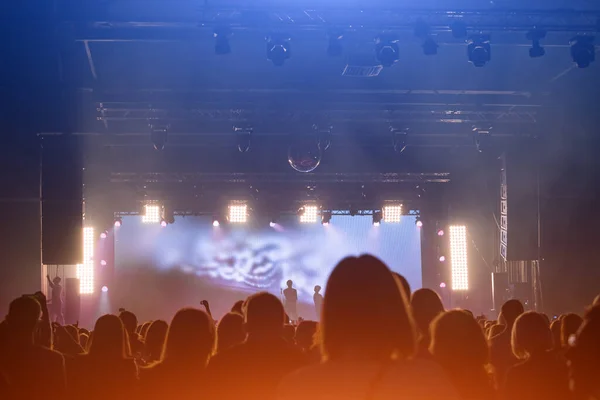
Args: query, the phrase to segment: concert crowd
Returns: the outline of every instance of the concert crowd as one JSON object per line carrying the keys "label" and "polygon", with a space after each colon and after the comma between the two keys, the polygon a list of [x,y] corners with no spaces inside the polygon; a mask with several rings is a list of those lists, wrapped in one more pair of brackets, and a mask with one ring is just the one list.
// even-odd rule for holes
{"label": "concert crowd", "polygon": [[25,295],[12,301],[7,315],[0,325],[0,399],[159,399],[340,400],[344,399],[377,400],[397,399],[416,400],[458,399],[469,400],[600,400],[600,296],[586,310],[549,319],[545,314],[525,310],[517,299],[506,301],[495,321],[463,309],[445,310],[439,296],[430,289],[411,290],[405,279],[394,273],[379,259],[366,255],[346,258],[339,262],[328,279],[319,312],[321,321],[290,320],[280,299],[266,292],[257,293],[232,305],[231,312],[216,319],[211,315],[209,301],[202,301],[199,306],[180,309],[170,321],[138,321],[133,309],[100,317],[91,330],[75,325],[61,325],[50,315],[44,294]]}

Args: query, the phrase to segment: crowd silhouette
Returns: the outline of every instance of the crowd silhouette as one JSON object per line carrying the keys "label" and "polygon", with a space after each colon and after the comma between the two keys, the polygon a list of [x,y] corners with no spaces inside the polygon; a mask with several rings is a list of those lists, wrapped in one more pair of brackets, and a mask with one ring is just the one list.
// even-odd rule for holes
{"label": "crowd silhouette", "polygon": [[[480,400],[600,400],[600,295],[582,314],[568,314],[550,319],[544,314],[526,310],[517,299],[506,301],[497,319],[475,317],[470,311],[461,309],[445,310],[438,294],[431,289],[419,289],[412,293],[406,280],[373,256],[364,255],[341,260],[329,276],[318,312],[320,322],[302,320],[300,315],[292,323],[281,300],[270,293],[260,292],[234,304],[230,312],[216,320],[211,314],[209,302],[203,300],[201,308],[181,308],[169,323],[162,320],[139,322],[133,312],[120,309],[118,315],[107,314],[99,318],[91,331],[76,325],[63,325],[52,320],[63,318],[56,309],[49,310],[44,294],[25,295],[12,301],[7,316],[0,324],[0,399],[161,399],[200,399],[335,400],[339,399],[382,400],[392,399],[421,400],[447,399]],[[319,286],[314,295],[321,296]]]}

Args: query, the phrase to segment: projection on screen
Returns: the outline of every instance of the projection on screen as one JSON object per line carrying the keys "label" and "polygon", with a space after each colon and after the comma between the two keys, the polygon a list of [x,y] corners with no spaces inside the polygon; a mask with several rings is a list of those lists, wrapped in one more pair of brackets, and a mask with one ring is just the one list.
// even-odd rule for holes
{"label": "projection on screen", "polygon": [[174,224],[163,227],[158,224],[143,224],[139,216],[127,216],[115,233],[115,274],[111,289],[111,305],[116,308],[123,307],[135,312],[140,320],[169,319],[180,307],[191,306],[198,307],[201,300],[208,300],[216,319],[229,311],[233,303],[259,291],[268,291],[280,297],[286,281],[291,279],[298,292],[298,315],[306,319],[316,319],[316,314],[313,301],[314,287],[320,285],[324,296],[327,278],[337,262],[346,256],[370,253],[382,259],[391,269],[404,275],[414,289],[422,286],[420,231],[413,216],[406,216],[398,223],[373,226],[371,216],[334,216],[329,225],[299,223],[297,215],[282,217],[274,227],[270,227],[268,220],[241,225],[224,225],[213,227],[211,217],[177,217]]}

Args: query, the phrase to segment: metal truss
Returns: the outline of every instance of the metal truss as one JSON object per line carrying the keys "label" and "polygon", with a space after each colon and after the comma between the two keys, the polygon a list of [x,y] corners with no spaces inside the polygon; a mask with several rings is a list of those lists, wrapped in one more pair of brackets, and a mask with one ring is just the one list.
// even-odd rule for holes
{"label": "metal truss", "polygon": [[110,183],[124,183],[142,185],[156,183],[212,184],[217,183],[250,183],[257,184],[262,183],[267,184],[290,183],[362,183],[367,182],[371,184],[410,183],[450,183],[450,172],[422,173],[316,173],[298,174],[276,173],[203,173],[199,172],[179,173],[132,173],[118,172],[111,174]]}

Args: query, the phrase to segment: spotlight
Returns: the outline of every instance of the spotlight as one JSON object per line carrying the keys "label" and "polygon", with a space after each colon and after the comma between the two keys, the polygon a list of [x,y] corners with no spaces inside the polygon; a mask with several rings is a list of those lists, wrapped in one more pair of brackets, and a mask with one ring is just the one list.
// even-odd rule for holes
{"label": "spotlight", "polygon": [[313,223],[317,222],[318,216],[318,207],[315,205],[306,205],[299,209],[298,214],[300,218],[299,218],[301,223]]}
{"label": "spotlight", "polygon": [[531,58],[537,58],[545,56],[545,49],[541,46],[540,41],[546,37],[546,32],[542,30],[533,30],[528,32],[526,36],[528,40],[532,40],[532,48],[529,49],[529,54]]}
{"label": "spotlight", "polygon": [[342,41],[343,37],[343,33],[335,30],[331,30],[328,35],[329,39],[329,43],[327,49],[327,55],[331,57],[339,57],[342,55],[343,51]]}
{"label": "spotlight", "polygon": [[445,282],[441,282],[439,286],[439,287],[443,289],[444,288],[446,288],[446,284]]}
{"label": "spotlight", "polygon": [[105,260],[101,260],[100,263],[101,266],[105,266],[107,265],[107,261]]}
{"label": "spotlight", "polygon": [[161,206],[157,204],[145,204],[144,207],[144,213],[142,217],[142,223],[159,223],[161,220]]}
{"label": "spotlight", "polygon": [[332,217],[332,212],[330,211],[323,211],[321,215],[321,221],[323,225],[329,225],[330,221]]}
{"label": "spotlight", "polygon": [[225,55],[231,53],[231,49],[229,39],[232,35],[232,31],[227,27],[222,27],[215,29],[214,33],[215,43],[215,55]]}
{"label": "spotlight", "polygon": [[213,227],[219,227],[220,225],[220,223],[218,219],[217,218],[213,218],[213,222],[212,223]]}
{"label": "spotlight", "polygon": [[106,286],[102,286],[101,291],[104,293],[108,292],[108,287]]}
{"label": "spotlight", "polygon": [[102,239],[106,239],[107,237],[108,236],[106,231],[104,231],[100,234],[100,238]]}
{"label": "spotlight", "polygon": [[399,60],[399,51],[398,40],[393,36],[389,34],[382,34],[377,36],[375,40],[375,52],[377,60],[385,67],[390,67]]}
{"label": "spotlight", "polygon": [[441,237],[442,235],[443,237],[445,233],[443,229],[439,229],[437,232],[437,235]]}
{"label": "spotlight", "polygon": [[417,228],[421,228],[423,226],[423,222],[419,219],[418,220],[417,218],[416,223]]}
{"label": "spotlight", "polygon": [[580,68],[585,68],[589,67],[591,63],[595,61],[595,48],[594,43],[596,37],[590,36],[579,35],[570,40],[571,48],[570,50],[573,61]]}
{"label": "spotlight", "polygon": [[397,223],[401,221],[402,213],[402,205],[388,205],[383,207],[383,220],[388,223]]}
{"label": "spotlight", "polygon": [[423,50],[424,54],[428,56],[431,55],[437,55],[438,50],[439,46],[432,37],[428,36],[425,40],[422,45]]}
{"label": "spotlight", "polygon": [[380,211],[374,211],[373,214],[372,219],[374,227],[375,226],[379,226],[383,218],[382,217],[382,212]]}
{"label": "spotlight", "polygon": [[453,37],[457,39],[462,39],[467,38],[468,34],[467,26],[463,21],[457,20],[451,24],[451,29]]}
{"label": "spotlight", "polygon": [[267,52],[267,59],[271,61],[276,66],[283,66],[286,60],[291,57],[291,48],[290,43],[291,39],[286,35],[271,35],[266,38],[267,42],[266,46]]}
{"label": "spotlight", "polygon": [[439,257],[439,261],[441,262],[445,262],[446,259],[445,256],[444,257],[443,255]]}
{"label": "spotlight", "polygon": [[114,222],[114,226],[117,227],[117,228],[122,226],[122,219],[121,217],[117,217]]}
{"label": "spotlight", "polygon": [[270,221],[269,225],[272,229],[273,228],[276,226],[276,221],[275,223],[272,219],[272,221]]}
{"label": "spotlight", "polygon": [[250,150],[251,142],[251,136],[253,132],[253,128],[242,128],[234,127],[234,131],[236,132],[236,136],[237,146],[240,153],[245,153]]}
{"label": "spotlight", "polygon": [[229,214],[228,221],[231,223],[246,223],[247,221],[248,210],[246,204],[241,204],[233,204],[229,206]]}
{"label": "spotlight", "polygon": [[166,220],[164,219],[162,219],[160,223],[163,228],[167,226],[168,224]]}
{"label": "spotlight", "polygon": [[151,134],[151,140],[156,151],[160,151],[164,150],[167,141],[168,133],[168,126],[162,125],[156,125],[150,124]]}
{"label": "spotlight", "polygon": [[469,61],[476,67],[484,67],[491,59],[491,54],[490,35],[485,35],[478,35],[472,36],[469,40],[468,49],[467,47]]}

